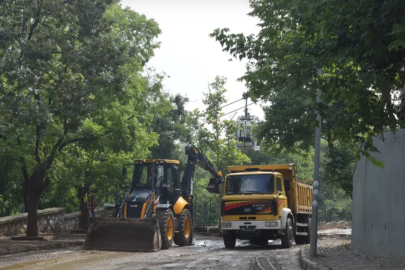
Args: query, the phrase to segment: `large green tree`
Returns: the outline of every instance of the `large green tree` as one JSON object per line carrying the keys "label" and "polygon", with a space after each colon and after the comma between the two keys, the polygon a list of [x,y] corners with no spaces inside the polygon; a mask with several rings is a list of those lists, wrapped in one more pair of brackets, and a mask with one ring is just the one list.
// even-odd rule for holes
{"label": "large green tree", "polygon": [[17,154],[24,181],[28,219],[27,235],[34,236],[38,234],[37,221],[37,209],[40,198],[51,182],[51,171],[63,152],[74,144],[85,145],[99,141],[103,137],[113,135],[116,148],[125,145],[130,137],[136,137],[138,147],[151,144],[144,119],[149,116],[138,112],[133,107],[140,106],[149,106],[144,102],[145,92],[141,90],[142,82],[140,73],[144,64],[153,56],[153,50],[159,45],[153,40],[160,32],[156,22],[128,9],[122,9],[115,0],[105,1],[75,1],[47,0],[25,1],[1,1],[0,4],[0,90],[0,103],[2,111],[0,118],[0,132],[3,146],[5,141],[18,150]]}
{"label": "large green tree", "polygon": [[[151,148],[151,158],[179,159],[179,144],[184,145],[188,143],[192,143],[190,126],[186,124],[189,112],[185,109],[185,105],[188,101],[188,98],[179,94],[175,95],[166,94],[167,106],[168,110],[160,113],[154,113],[153,120],[151,126],[152,130],[158,134],[159,134],[158,145]],[[184,149],[180,152],[184,154]]]}
{"label": "large green tree", "polygon": [[203,93],[205,97],[203,101],[206,108],[202,115],[203,117],[202,122],[199,126],[198,131],[198,141],[200,147],[211,154],[214,160],[214,164],[217,168],[225,173],[227,170],[227,166],[235,165],[250,162],[249,158],[236,148],[238,143],[235,137],[235,134],[239,127],[235,121],[224,118],[222,107],[226,104],[227,100],[225,97],[226,90],[225,86],[226,82],[226,78],[217,76],[213,82],[209,85],[207,93]]}
{"label": "large green tree", "polygon": [[[259,133],[271,141],[281,142],[277,145],[282,148],[292,148],[297,141],[301,142],[301,147],[309,147],[316,120],[316,111],[320,111],[323,117],[322,134],[332,148],[336,141],[347,143],[355,142],[364,146],[358,152],[371,158],[368,152],[377,150],[372,146],[372,136],[382,136],[385,129],[394,131],[404,125],[400,120],[403,108],[400,97],[405,81],[404,65],[405,51],[404,24],[405,16],[402,11],[405,6],[404,1],[377,1],[373,0],[355,1],[331,0],[322,1],[250,0],[252,10],[248,15],[258,17],[260,30],[258,35],[229,34],[229,29],[218,29],[211,35],[223,45],[224,50],[241,59],[248,58],[247,72],[241,79],[245,81],[253,98],[260,98],[272,104],[266,110],[266,120]],[[317,89],[322,89],[322,103],[317,107],[315,98]]]}
{"label": "large green tree", "polygon": [[[198,146],[209,158],[215,167],[225,175],[228,173],[227,166],[239,165],[251,162],[249,157],[236,148],[238,143],[235,137],[235,132],[239,127],[237,123],[231,119],[226,119],[222,110],[227,101],[225,97],[226,89],[226,78],[217,76],[212,83],[209,84],[208,90],[204,95],[204,99],[205,111],[196,110],[190,113],[188,124],[194,126],[192,133]],[[195,183],[194,181],[197,205],[196,222],[207,224],[208,220],[215,224],[219,216],[219,196],[214,196],[206,191],[205,188],[211,175],[203,170],[196,170]],[[203,220],[204,214],[204,202],[206,202],[206,220]],[[213,211],[209,213],[208,208],[210,203]]]}

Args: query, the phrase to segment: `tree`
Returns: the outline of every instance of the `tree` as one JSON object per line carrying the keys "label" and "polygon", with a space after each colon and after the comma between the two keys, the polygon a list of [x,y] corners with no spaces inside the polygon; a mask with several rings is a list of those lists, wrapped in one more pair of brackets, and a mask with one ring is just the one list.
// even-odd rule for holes
{"label": "tree", "polygon": [[[253,98],[260,98],[272,104],[266,111],[266,122],[262,126],[262,134],[271,141],[278,137],[280,141],[279,147],[292,147],[296,141],[302,142],[301,147],[308,147],[308,140],[312,135],[316,120],[316,111],[320,111],[323,117],[323,134],[332,147],[334,142],[364,144],[358,153],[367,156],[376,164],[380,164],[369,155],[369,151],[376,151],[372,144],[372,136],[382,136],[385,129],[394,131],[405,125],[400,120],[402,107],[398,95],[404,84],[404,65],[405,49],[404,34],[405,28],[403,23],[405,16],[402,12],[405,4],[403,1],[342,1],[338,0],[316,1],[256,0],[250,0],[252,11],[249,15],[259,17],[261,30],[258,35],[228,34],[229,29],[218,29],[211,35],[223,45],[224,50],[241,59],[246,57],[249,61],[246,74],[240,79],[245,81]],[[322,104],[316,107],[315,100],[317,88],[322,90]]]}
{"label": "tree", "polygon": [[[227,166],[239,165],[251,162],[249,157],[242,153],[237,147],[238,142],[235,137],[236,130],[239,128],[235,121],[223,119],[224,114],[222,111],[222,107],[227,101],[225,97],[226,90],[225,86],[226,82],[226,78],[217,76],[213,82],[209,85],[207,93],[204,93],[205,97],[203,101],[206,107],[205,111],[201,112],[197,110],[190,113],[187,123],[195,127],[190,129],[194,132],[195,139],[200,150],[204,152],[218,170],[223,172],[223,176],[227,174]],[[211,221],[217,221],[219,216],[219,196],[214,197],[204,189],[211,175],[207,172],[196,169],[194,185],[197,203],[200,211],[197,211],[196,216],[197,221],[202,222],[202,218],[201,209],[203,201],[212,201],[214,212],[209,213]]]}
{"label": "tree", "polygon": [[19,180],[21,174],[21,170],[18,165],[18,149],[13,148],[8,141],[0,140],[0,217],[15,214],[17,210],[18,205],[22,205],[23,199],[21,196],[15,196],[15,194],[21,194],[23,189]]}
{"label": "tree", "polygon": [[[152,148],[151,149],[151,157],[154,158],[178,159],[179,157],[178,144],[192,143],[190,129],[186,124],[188,112],[185,109],[185,105],[188,101],[188,98],[178,94],[174,96],[166,94],[167,105],[168,111],[165,111],[160,114],[155,113],[151,124],[153,131],[159,134],[158,145]],[[184,152],[182,148],[182,153]]]}
{"label": "tree", "polygon": [[206,106],[206,109],[203,115],[204,117],[203,122],[198,130],[198,140],[200,148],[208,152],[213,156],[214,164],[220,171],[227,172],[227,166],[241,164],[250,161],[249,158],[236,148],[238,142],[235,137],[236,130],[239,128],[235,121],[221,119],[224,115],[221,108],[227,101],[224,95],[227,91],[225,88],[226,78],[217,76],[213,82],[208,86],[208,93],[204,93],[205,97],[203,102]]}
{"label": "tree", "polygon": [[0,33],[0,102],[2,110],[0,132],[2,140],[14,142],[20,149],[19,158],[25,185],[28,215],[27,236],[34,236],[38,235],[37,220],[37,208],[41,197],[51,182],[50,172],[62,153],[74,144],[87,145],[111,134],[117,135],[116,146],[125,144],[127,137],[134,136],[141,141],[135,147],[150,145],[147,131],[143,125],[144,115],[134,113],[133,107],[145,102],[143,98],[144,93],[138,90],[142,84],[141,76],[142,66],[152,57],[154,49],[159,45],[153,40],[160,32],[156,23],[128,9],[121,9],[114,0],[106,1],[54,1],[38,0],[32,1],[1,2]]}

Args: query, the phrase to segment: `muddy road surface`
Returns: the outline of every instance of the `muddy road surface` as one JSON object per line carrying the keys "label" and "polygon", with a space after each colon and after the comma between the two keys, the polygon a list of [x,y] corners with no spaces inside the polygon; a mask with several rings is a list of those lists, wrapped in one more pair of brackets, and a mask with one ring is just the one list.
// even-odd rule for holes
{"label": "muddy road surface", "polygon": [[269,245],[265,247],[253,246],[247,241],[239,241],[235,249],[225,249],[221,238],[198,236],[196,238],[195,245],[184,247],[179,247],[174,245],[168,250],[163,250],[158,252],[144,253],[139,252],[135,253],[123,252],[93,251],[88,251],[81,248],[74,248],[62,250],[23,253],[12,255],[0,256],[0,269],[28,269],[32,270],[61,269],[174,269],[245,269],[260,270],[264,269],[277,270],[284,269],[293,270],[300,269],[298,258],[298,247],[294,246],[290,249],[282,249],[279,242],[269,242]]}

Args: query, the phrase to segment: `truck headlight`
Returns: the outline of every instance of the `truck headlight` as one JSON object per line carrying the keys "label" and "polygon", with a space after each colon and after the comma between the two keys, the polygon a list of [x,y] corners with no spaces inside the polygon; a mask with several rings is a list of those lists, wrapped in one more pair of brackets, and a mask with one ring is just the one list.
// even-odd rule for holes
{"label": "truck headlight", "polygon": [[276,221],[273,221],[269,222],[265,222],[265,227],[278,227],[278,222]]}
{"label": "truck headlight", "polygon": [[233,225],[229,222],[222,222],[222,228],[231,228],[232,226]]}

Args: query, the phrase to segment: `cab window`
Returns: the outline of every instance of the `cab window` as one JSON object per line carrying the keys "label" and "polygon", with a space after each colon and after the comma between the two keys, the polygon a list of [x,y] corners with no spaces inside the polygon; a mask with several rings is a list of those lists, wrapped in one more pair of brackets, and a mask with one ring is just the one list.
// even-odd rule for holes
{"label": "cab window", "polygon": [[276,181],[277,188],[277,192],[283,192],[282,189],[281,179],[279,178],[277,178]]}

